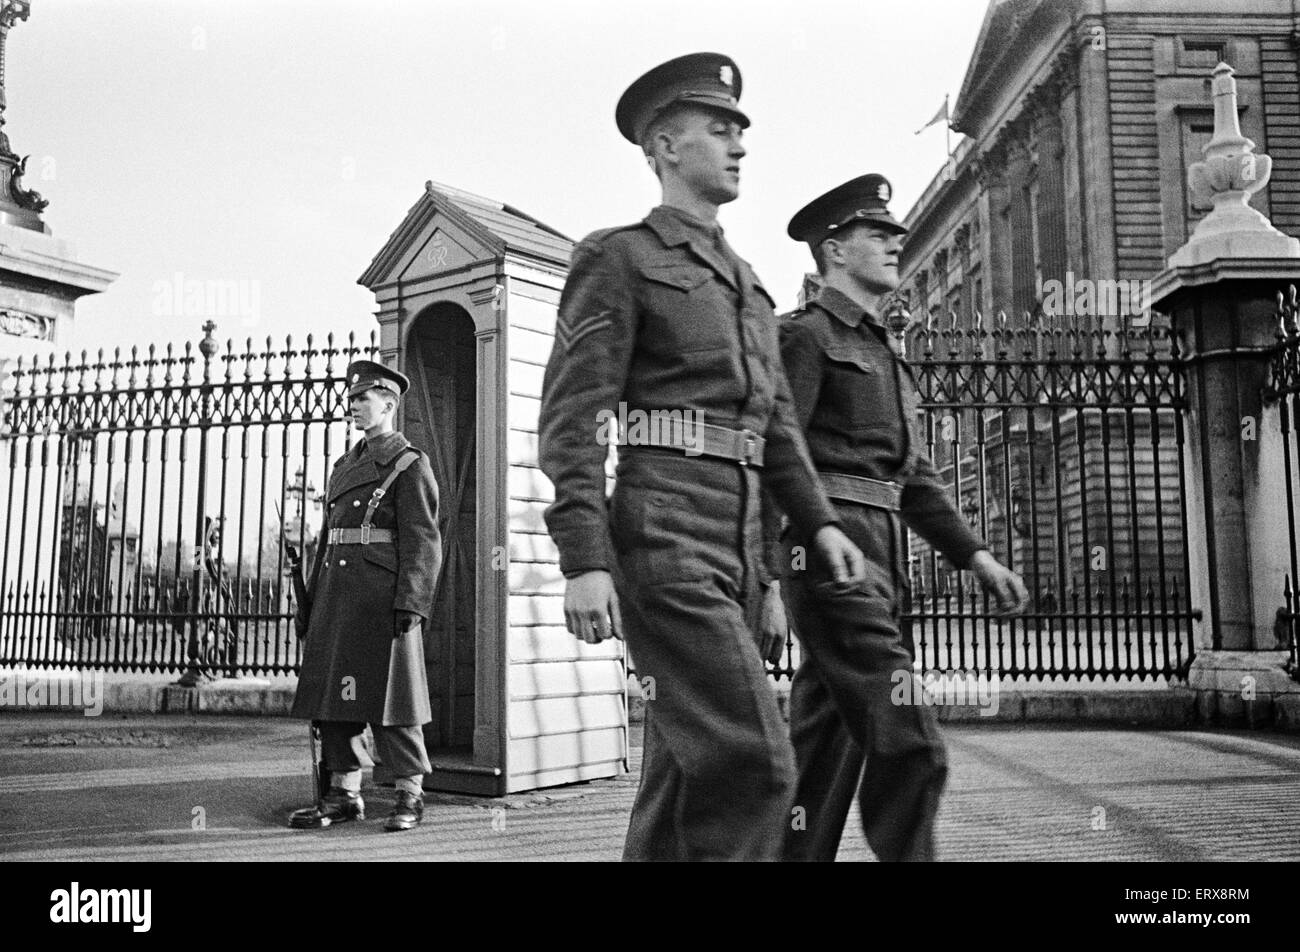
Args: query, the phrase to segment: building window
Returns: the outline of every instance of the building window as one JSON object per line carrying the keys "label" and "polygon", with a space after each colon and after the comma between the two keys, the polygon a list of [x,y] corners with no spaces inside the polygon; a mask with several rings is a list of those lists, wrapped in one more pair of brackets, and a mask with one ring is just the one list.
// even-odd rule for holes
{"label": "building window", "polygon": [[959,283],[950,290],[947,297],[946,316],[955,314],[958,318],[958,326],[967,327],[971,325],[970,316],[964,313],[961,298],[962,285]]}
{"label": "building window", "polygon": [[[1203,148],[1212,138],[1214,131],[1214,122],[1212,112],[1186,111],[1181,114],[1182,181],[1186,183],[1188,171],[1192,165],[1203,160]],[[1191,233],[1195,226],[1213,206],[1194,204],[1190,189],[1182,189],[1184,218],[1187,234]]]}
{"label": "building window", "polygon": [[1221,38],[1205,37],[1185,37],[1179,37],[1177,53],[1177,63],[1179,68],[1193,70],[1210,70],[1227,59],[1227,41]]}

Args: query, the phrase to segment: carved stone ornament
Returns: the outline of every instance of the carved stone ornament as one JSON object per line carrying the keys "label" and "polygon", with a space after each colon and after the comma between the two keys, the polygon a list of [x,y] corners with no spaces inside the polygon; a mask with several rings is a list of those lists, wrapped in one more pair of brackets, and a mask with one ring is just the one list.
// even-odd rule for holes
{"label": "carved stone ornament", "polygon": [[52,318],[4,308],[0,313],[0,333],[11,336],[48,341],[53,341],[55,322]]}
{"label": "carved stone ornament", "polygon": [[47,207],[49,202],[35,190],[22,188],[21,178],[25,171],[29,156],[24,156],[17,164],[9,179],[9,189],[11,198],[19,207],[39,213]]}
{"label": "carved stone ornament", "polygon": [[1267,155],[1255,152],[1255,143],[1241,134],[1237,106],[1237,92],[1233,68],[1222,62],[1213,71],[1212,89],[1215,112],[1214,136],[1203,148],[1204,159],[1188,169],[1188,188],[1198,204],[1213,204],[1213,210],[1198,224],[1189,241],[1169,258],[1171,267],[1195,265],[1221,258],[1300,258],[1300,240],[1280,233],[1264,215],[1249,206],[1250,196],[1265,187],[1271,175],[1273,161]]}

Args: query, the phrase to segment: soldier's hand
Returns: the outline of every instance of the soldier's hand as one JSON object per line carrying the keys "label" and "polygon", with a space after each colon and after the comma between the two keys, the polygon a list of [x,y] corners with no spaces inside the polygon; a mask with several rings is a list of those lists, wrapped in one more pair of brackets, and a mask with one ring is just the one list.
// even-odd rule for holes
{"label": "soldier's hand", "polygon": [[399,637],[422,623],[423,619],[421,615],[413,611],[399,609],[394,611],[394,637]]}
{"label": "soldier's hand", "polygon": [[836,526],[829,524],[819,529],[814,537],[813,542],[828,568],[835,582],[844,585],[852,585],[864,581],[866,574],[866,566],[864,557],[856,545]]}
{"label": "soldier's hand", "polygon": [[968,567],[976,576],[985,590],[993,597],[1001,614],[1009,614],[1022,611],[1028,603],[1029,597],[1027,589],[1019,575],[1001,564],[988,550],[980,549],[972,558]]}
{"label": "soldier's hand", "polygon": [[789,629],[785,607],[781,596],[779,583],[773,582],[767,584],[763,595],[759,631],[759,645],[760,653],[766,662],[777,663],[785,649]]}
{"label": "soldier's hand", "polygon": [[618,600],[610,572],[602,570],[592,570],[567,579],[564,603],[565,618],[567,630],[588,644],[596,644],[611,637],[622,638],[622,626]]}

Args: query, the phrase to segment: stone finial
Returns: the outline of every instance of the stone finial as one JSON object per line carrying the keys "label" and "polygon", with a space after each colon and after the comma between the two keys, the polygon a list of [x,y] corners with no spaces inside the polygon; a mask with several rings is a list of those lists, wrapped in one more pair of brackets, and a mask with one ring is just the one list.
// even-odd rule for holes
{"label": "stone finial", "polygon": [[1222,258],[1273,258],[1300,257],[1300,241],[1280,233],[1264,215],[1249,206],[1250,196],[1265,187],[1271,175],[1272,161],[1267,155],[1254,153],[1255,143],[1242,135],[1238,117],[1236,84],[1232,67],[1222,61],[1213,71],[1212,90],[1215,112],[1215,133],[1203,149],[1204,160],[1191,166],[1188,172],[1188,183],[1193,199],[1200,205],[1213,203],[1213,210],[1197,226],[1188,242],[1169,259],[1170,267],[1195,265]]}

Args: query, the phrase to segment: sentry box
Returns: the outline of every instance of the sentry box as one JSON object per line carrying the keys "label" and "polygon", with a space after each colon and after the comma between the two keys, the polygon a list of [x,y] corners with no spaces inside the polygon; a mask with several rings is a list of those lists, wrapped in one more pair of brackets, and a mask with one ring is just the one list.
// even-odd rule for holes
{"label": "sentry box", "polygon": [[433,717],[424,734],[433,769],[424,782],[427,789],[495,795],[617,775],[627,766],[627,675],[620,640],[587,646],[566,631],[562,611],[564,581],[542,515],[554,492],[538,465],[538,419],[544,369],[552,346],[558,304],[574,242],[509,205],[430,183],[358,281],[377,297],[381,358],[409,376],[413,384],[402,404],[400,430],[429,456],[440,489],[443,571],[425,644]]}

